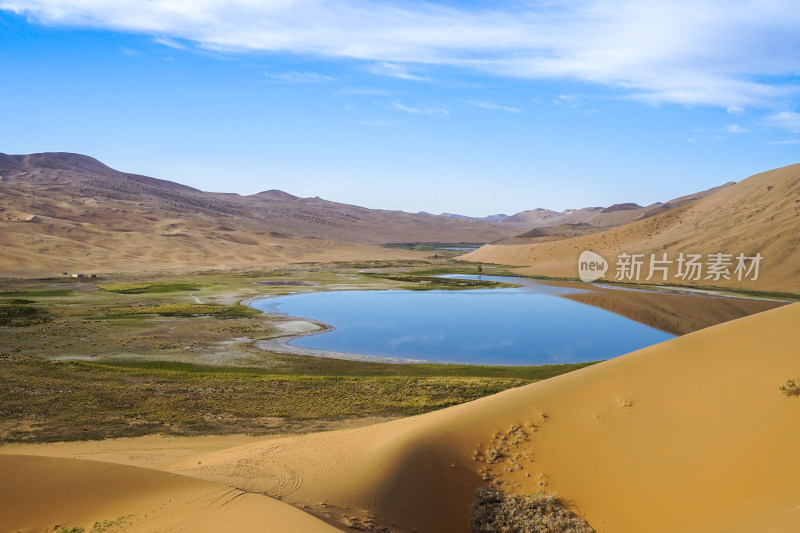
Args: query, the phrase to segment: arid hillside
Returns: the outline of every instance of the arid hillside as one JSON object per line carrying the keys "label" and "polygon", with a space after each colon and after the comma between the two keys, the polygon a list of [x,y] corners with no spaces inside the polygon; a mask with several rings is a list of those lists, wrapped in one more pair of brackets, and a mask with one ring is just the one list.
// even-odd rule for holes
{"label": "arid hillside", "polygon": [[[655,270],[649,283],[672,283],[800,293],[800,163],[755,175],[735,184],[720,188],[703,197],[688,202],[674,209],[602,232],[558,240],[521,243],[514,240],[489,244],[461,258],[467,260],[498,263],[526,267],[523,271],[530,274],[578,278],[578,259],[581,252],[587,250],[600,254],[609,263],[605,278],[629,282],[644,282],[650,274],[651,254],[658,260],[672,261],[655,265],[666,268],[666,280],[663,270]],[[629,268],[624,268],[622,277],[618,278],[620,262],[633,263],[634,259],[620,260],[620,254],[643,254],[635,260],[641,261],[639,276]],[[737,271],[740,253],[743,259],[744,270]],[[700,265],[699,269],[689,267],[689,259]],[[758,277],[752,267],[758,263]]]}
{"label": "arid hillside", "polygon": [[222,268],[256,266],[271,262],[393,257],[408,253],[371,245],[402,242],[489,242],[520,231],[495,223],[363,208],[314,198],[299,198],[285,192],[272,190],[249,196],[205,192],[173,182],[117,171],[92,158],[78,154],[48,153],[12,156],[0,153],[0,244],[4,252],[0,258],[0,275],[44,275],[62,271],[79,272],[126,270]]}

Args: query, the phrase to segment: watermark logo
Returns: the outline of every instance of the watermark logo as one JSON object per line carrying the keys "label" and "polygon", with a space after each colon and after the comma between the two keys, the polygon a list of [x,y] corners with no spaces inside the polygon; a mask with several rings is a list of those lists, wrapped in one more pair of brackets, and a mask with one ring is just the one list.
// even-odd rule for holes
{"label": "watermark logo", "polygon": [[582,281],[587,282],[591,282],[603,277],[608,269],[608,264],[603,257],[592,251],[583,251],[579,257],[579,276]]}
{"label": "watermark logo", "polygon": [[[760,267],[763,257],[759,252],[752,255],[741,253],[736,255],[722,253],[702,254],[680,253],[675,257],[669,257],[666,252],[659,254],[621,253],[616,258],[614,279],[620,281],[667,281],[671,278],[677,281],[702,281],[709,280],[715,282],[722,280],[751,281],[758,280]],[[590,251],[583,251],[579,257],[579,278],[585,282],[591,282],[602,278],[610,267],[602,256]]]}

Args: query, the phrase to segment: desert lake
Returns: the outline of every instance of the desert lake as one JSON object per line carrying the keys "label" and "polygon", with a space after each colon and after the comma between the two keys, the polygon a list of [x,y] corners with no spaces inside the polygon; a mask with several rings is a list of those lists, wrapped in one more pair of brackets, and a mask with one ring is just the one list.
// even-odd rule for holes
{"label": "desert lake", "polygon": [[518,288],[413,291],[399,290],[362,291],[354,290],[303,293],[254,301],[252,306],[263,311],[312,319],[334,326],[333,330],[317,335],[305,336],[292,340],[290,345],[320,350],[431,361],[499,365],[525,365],[596,361],[613,357],[672,338],[674,335],[599,308],[562,297],[585,290],[578,288],[553,286],[522,278],[485,276],[481,279],[521,284]]}

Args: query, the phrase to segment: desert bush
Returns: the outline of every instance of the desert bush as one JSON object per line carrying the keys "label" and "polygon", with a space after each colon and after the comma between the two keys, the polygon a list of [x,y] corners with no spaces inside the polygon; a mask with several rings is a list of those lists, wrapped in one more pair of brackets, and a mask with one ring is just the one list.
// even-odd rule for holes
{"label": "desert bush", "polygon": [[795,379],[788,379],[785,385],[780,387],[780,389],[786,397],[795,396],[800,396],[800,378]]}
{"label": "desert bush", "polygon": [[471,528],[473,533],[515,533],[520,532],[543,533],[594,533],[593,528],[584,520],[569,510],[554,496],[541,493],[525,497],[506,493],[494,487],[486,487],[476,491],[476,499],[471,509]]}

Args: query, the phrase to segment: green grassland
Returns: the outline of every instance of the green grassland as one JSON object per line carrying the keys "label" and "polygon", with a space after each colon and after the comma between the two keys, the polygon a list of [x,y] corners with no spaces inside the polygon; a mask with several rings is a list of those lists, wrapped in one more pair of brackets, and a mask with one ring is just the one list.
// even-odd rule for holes
{"label": "green grassland", "polygon": [[[284,355],[258,350],[252,343],[276,336],[275,321],[282,319],[241,305],[241,300],[258,296],[331,289],[464,289],[494,286],[487,282],[462,284],[430,276],[450,272],[476,273],[476,266],[443,260],[435,261],[388,261],[357,263],[304,263],[276,270],[243,272],[202,272],[186,275],[101,276],[95,279],[0,280],[0,442],[90,439],[160,433],[183,435],[244,432],[259,434],[308,430],[330,421],[375,417],[388,418],[418,414],[461,403],[580,368],[586,364],[527,367],[488,367],[461,365],[397,365]],[[507,273],[484,264],[484,274]]]}

